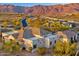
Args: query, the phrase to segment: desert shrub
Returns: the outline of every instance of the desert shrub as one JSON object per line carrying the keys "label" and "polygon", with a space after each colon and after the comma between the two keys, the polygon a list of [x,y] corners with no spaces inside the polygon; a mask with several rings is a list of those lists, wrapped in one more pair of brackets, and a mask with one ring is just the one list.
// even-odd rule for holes
{"label": "desert shrub", "polygon": [[60,30],[63,30],[61,31],[72,29],[68,26],[64,25],[65,26],[61,26]]}
{"label": "desert shrub", "polygon": [[46,48],[42,47],[38,47],[40,48],[37,48],[37,53],[40,55],[45,55],[46,51]]}
{"label": "desert shrub", "polygon": [[70,55],[75,55],[76,51],[76,45],[77,47],[76,43],[73,43],[73,44],[69,42],[63,42],[60,40],[58,40],[55,45],[53,49],[51,50],[53,51],[52,55],[57,55],[58,56],[65,55],[68,56],[66,55],[72,56]]}
{"label": "desert shrub", "polygon": [[11,52],[12,49],[11,46],[12,45],[10,41],[8,41],[4,43],[3,46],[3,50],[7,52]]}
{"label": "desert shrub", "polygon": [[16,53],[14,52],[19,52],[20,50],[20,45],[15,42],[17,41],[8,41],[4,43],[3,45],[3,49],[5,52]]}
{"label": "desert shrub", "polygon": [[31,47],[28,48],[30,53],[32,51],[32,47]]}

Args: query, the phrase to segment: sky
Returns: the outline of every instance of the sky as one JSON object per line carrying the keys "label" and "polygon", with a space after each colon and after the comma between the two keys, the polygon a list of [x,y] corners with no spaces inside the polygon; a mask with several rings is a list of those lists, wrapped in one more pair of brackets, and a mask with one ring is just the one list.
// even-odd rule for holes
{"label": "sky", "polygon": [[[46,5],[44,6],[52,5],[56,5],[57,3],[0,3],[2,5],[11,5],[20,6],[31,7],[37,5]],[[60,4],[62,4],[62,3],[58,3]],[[64,4],[65,3],[63,3],[63,4]]]}

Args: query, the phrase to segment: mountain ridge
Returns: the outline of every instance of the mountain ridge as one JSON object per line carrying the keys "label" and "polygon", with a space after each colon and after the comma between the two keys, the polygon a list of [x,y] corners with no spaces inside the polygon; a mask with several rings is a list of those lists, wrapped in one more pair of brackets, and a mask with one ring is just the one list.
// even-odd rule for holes
{"label": "mountain ridge", "polygon": [[36,15],[43,15],[52,16],[56,16],[60,15],[58,16],[64,15],[68,13],[74,13],[79,12],[79,3],[70,3],[72,4],[67,4],[61,5],[63,4],[53,5],[48,6],[40,5],[36,5],[31,7],[27,7],[23,6],[25,7],[20,6],[8,5],[0,5],[0,13],[23,13],[29,15],[27,14]]}

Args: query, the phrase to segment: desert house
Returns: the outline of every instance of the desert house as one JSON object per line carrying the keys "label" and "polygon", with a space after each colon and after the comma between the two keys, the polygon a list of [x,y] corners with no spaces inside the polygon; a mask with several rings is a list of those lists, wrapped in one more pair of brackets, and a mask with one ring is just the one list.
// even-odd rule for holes
{"label": "desert house", "polygon": [[[54,45],[55,41],[58,39],[59,39],[57,35],[56,34],[52,34],[52,32],[47,31],[43,29],[38,28],[34,28],[31,30],[27,30],[27,28],[24,32],[24,37],[23,38],[25,39],[26,43],[26,45],[33,48],[34,49],[40,47],[44,47],[49,48]],[[29,46],[27,42],[27,40],[30,44]]]}
{"label": "desert house", "polygon": [[66,42],[69,41],[74,41],[72,42],[78,41],[78,34],[74,31],[70,30],[67,30],[63,31],[58,31],[57,34],[60,38],[62,37],[64,42],[65,40]]}
{"label": "desert house", "polygon": [[3,32],[2,35],[2,40],[6,41],[13,40],[17,39],[17,35],[18,35],[17,31],[14,31],[10,32]]}

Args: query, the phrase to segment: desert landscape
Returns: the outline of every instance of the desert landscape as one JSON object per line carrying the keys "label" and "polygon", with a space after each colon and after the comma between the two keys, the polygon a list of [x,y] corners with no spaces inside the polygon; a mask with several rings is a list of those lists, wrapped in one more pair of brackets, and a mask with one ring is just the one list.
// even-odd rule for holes
{"label": "desert landscape", "polygon": [[[0,4],[0,56],[79,56],[79,3],[74,3],[64,4],[60,3],[62,4],[34,4],[30,3],[28,4],[27,3],[23,5],[24,4],[16,3],[18,4],[13,4],[9,3],[11,4],[5,3],[7,4]],[[33,5],[31,6],[27,6],[29,5]],[[24,6],[21,6],[22,5]]]}

